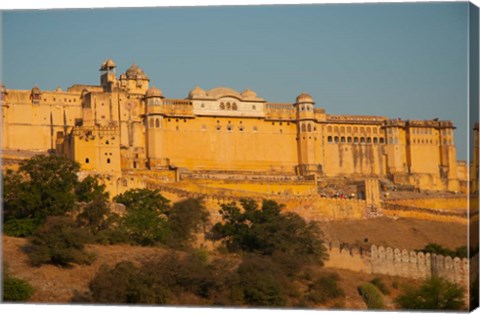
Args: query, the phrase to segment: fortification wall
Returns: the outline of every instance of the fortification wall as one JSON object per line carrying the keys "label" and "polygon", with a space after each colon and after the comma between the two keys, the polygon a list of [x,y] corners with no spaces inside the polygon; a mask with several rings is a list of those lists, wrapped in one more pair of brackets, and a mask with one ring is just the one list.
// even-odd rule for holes
{"label": "fortification wall", "polygon": [[247,197],[255,200],[259,202],[266,198],[274,200],[281,204],[285,204],[285,211],[297,213],[307,220],[318,221],[323,221],[343,219],[359,219],[367,217],[370,213],[366,205],[365,201],[353,199],[323,198],[317,195],[292,196],[282,195],[269,195],[257,193],[228,193],[229,191],[217,189],[213,192],[209,188],[210,193],[206,194],[199,190],[192,191],[152,181],[147,181],[146,188],[156,189],[160,190],[162,194],[169,195],[172,199],[176,199],[192,197],[202,197],[205,201],[209,210],[213,216],[217,216],[220,208],[220,204],[230,202],[238,201],[242,198]]}
{"label": "fortification wall", "polygon": [[452,222],[466,224],[468,223],[468,218],[466,209],[464,212],[448,210],[438,210],[405,205],[386,202],[382,203],[382,213],[385,215],[395,217],[413,218],[429,220],[448,222]]}
{"label": "fortification wall", "polygon": [[459,211],[459,212],[466,211],[468,205],[467,202],[467,196],[461,197],[445,197],[439,198],[437,197],[433,198],[409,199],[404,199],[392,200],[391,202],[396,204],[424,208],[440,210]]}
{"label": "fortification wall", "polygon": [[416,279],[425,279],[434,275],[438,276],[459,284],[466,288],[469,283],[469,262],[467,258],[463,258],[446,256],[420,252],[410,251],[403,249],[379,246],[372,245],[369,249],[347,244],[342,244],[337,241],[332,241],[327,243],[329,259],[324,265],[327,267],[339,268],[373,274],[381,274],[385,275]]}

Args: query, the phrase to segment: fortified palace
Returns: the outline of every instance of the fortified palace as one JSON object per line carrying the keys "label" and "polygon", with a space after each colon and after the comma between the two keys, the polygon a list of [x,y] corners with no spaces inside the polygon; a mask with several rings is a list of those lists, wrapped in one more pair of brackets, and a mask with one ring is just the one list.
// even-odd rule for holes
{"label": "fortified palace", "polygon": [[249,89],[240,93],[230,88],[218,87],[207,91],[195,86],[185,99],[166,98],[160,89],[150,86],[150,79],[141,68],[134,64],[117,78],[115,64],[110,58],[101,65],[100,85],[86,85],[76,84],[65,90],[43,91],[36,86],[29,90],[1,89],[3,115],[2,128],[2,150],[49,151],[76,160],[84,171],[119,177],[126,173],[165,171],[200,174],[224,174],[277,175],[320,180],[332,177],[350,177],[388,179],[394,183],[430,190],[461,191],[466,189],[467,169],[466,163],[457,161],[454,140],[454,126],[451,121],[390,119],[383,116],[327,114],[324,108],[318,108],[310,95],[302,93],[292,102],[270,103]]}

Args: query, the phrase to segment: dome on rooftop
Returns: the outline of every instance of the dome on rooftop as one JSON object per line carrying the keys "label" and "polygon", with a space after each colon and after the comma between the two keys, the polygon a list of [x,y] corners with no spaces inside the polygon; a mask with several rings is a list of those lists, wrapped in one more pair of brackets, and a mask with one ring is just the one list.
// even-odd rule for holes
{"label": "dome on rooftop", "polygon": [[241,93],[241,96],[245,99],[253,99],[257,98],[257,94],[248,88],[246,90]]}
{"label": "dome on rooftop", "polygon": [[197,86],[189,92],[188,98],[192,99],[195,98],[203,98],[207,96],[207,93],[202,89],[198,86]]}
{"label": "dome on rooftop", "polygon": [[115,68],[116,66],[115,62],[111,59],[106,59],[102,64],[100,68],[100,71],[104,71]]}
{"label": "dome on rooftop", "polygon": [[307,93],[303,92],[296,98],[296,103],[314,103],[312,96]]}
{"label": "dome on rooftop", "polygon": [[145,74],[143,70],[134,63],[133,63],[125,72],[127,79],[148,78]]}
{"label": "dome on rooftop", "polygon": [[153,86],[147,90],[145,96],[147,97],[145,98],[158,97],[162,97],[163,99],[163,94],[161,90]]}
{"label": "dome on rooftop", "polygon": [[217,87],[212,89],[207,92],[207,95],[216,99],[217,99],[228,96],[235,97],[239,99],[242,99],[242,97],[239,92],[236,91],[230,88],[224,87]]}

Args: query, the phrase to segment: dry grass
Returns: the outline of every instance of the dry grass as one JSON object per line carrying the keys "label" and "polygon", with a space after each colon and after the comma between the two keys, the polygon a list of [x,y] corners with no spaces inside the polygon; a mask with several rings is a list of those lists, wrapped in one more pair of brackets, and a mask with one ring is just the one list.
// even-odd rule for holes
{"label": "dry grass", "polygon": [[[428,243],[437,243],[448,248],[453,249],[467,244],[467,225],[457,223],[432,221],[408,218],[400,218],[396,220],[386,217],[364,220],[350,220],[323,222],[320,223],[321,230],[324,232],[325,238],[353,244],[358,243],[380,245],[403,249],[421,249]],[[368,238],[368,242],[364,241]]]}

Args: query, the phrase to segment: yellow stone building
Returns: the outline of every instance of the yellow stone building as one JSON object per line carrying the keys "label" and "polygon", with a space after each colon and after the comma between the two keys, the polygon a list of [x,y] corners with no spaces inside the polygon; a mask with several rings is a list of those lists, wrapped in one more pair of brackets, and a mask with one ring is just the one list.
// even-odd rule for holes
{"label": "yellow stone building", "polygon": [[118,77],[115,62],[107,59],[101,66],[100,85],[74,85],[65,90],[43,91],[36,86],[29,90],[13,90],[2,88],[2,149],[55,152],[78,161],[83,170],[119,176],[123,173],[139,170],[175,170],[180,173],[207,174],[211,173],[262,174],[323,178],[339,176],[385,178],[399,184],[412,185],[422,189],[460,191],[466,184],[466,163],[457,162],[454,139],[454,127],[451,121],[390,119],[383,116],[368,116],[328,114],[323,108],[317,108],[310,94],[302,93],[293,102],[270,103],[249,89],[239,92],[229,88],[219,87],[206,91],[196,86],[185,99],[166,98],[160,89],[150,86],[150,79],[141,68],[134,64]]}

